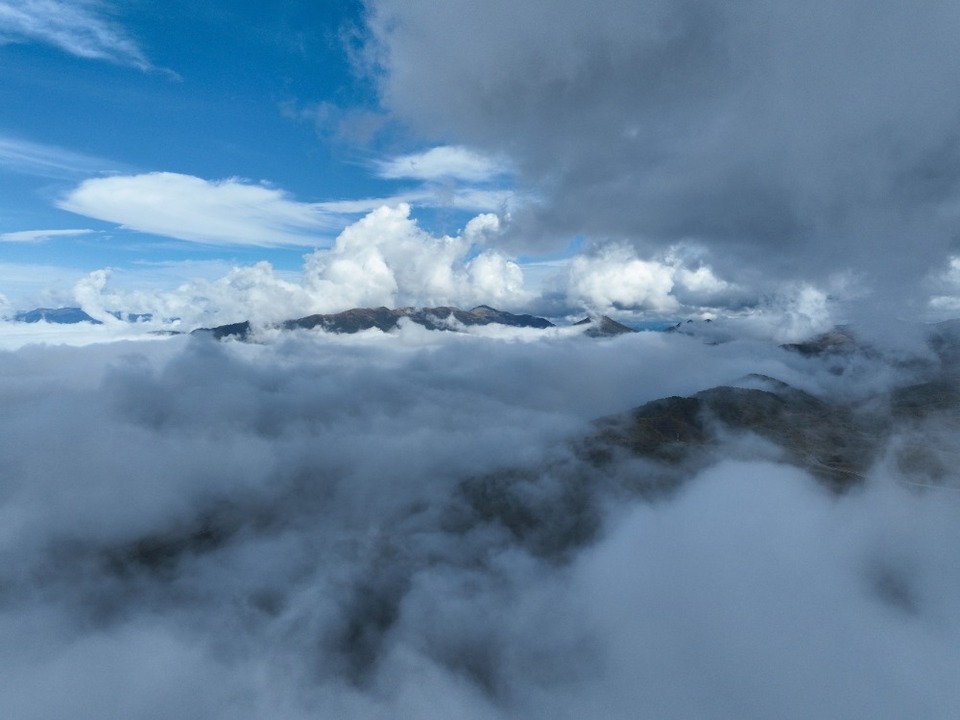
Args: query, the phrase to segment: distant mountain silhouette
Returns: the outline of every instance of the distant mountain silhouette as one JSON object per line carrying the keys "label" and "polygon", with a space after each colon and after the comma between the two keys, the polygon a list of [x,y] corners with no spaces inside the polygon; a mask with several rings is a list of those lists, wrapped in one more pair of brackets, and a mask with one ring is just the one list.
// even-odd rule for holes
{"label": "distant mountain silhouette", "polygon": [[515,327],[526,327],[544,329],[555,325],[544,318],[525,314],[520,315],[494,309],[486,305],[481,305],[469,310],[445,306],[418,309],[412,308],[388,309],[384,307],[354,309],[339,313],[313,315],[283,323],[282,327],[288,329],[321,327],[329,332],[352,333],[376,327],[385,332],[394,329],[403,317],[432,330],[445,330],[454,329],[456,325],[475,326],[498,324]]}
{"label": "distant mountain silhouette", "polygon": [[[349,334],[376,328],[386,333],[397,328],[401,320],[406,319],[430,330],[443,331],[457,330],[463,327],[480,326],[497,324],[512,327],[543,329],[555,327],[554,323],[544,318],[528,314],[516,314],[496,309],[487,305],[479,305],[469,310],[448,306],[424,308],[356,308],[333,314],[316,314],[282,322],[277,326],[285,330],[308,329],[321,329],[327,332]],[[589,317],[577,322],[574,326],[585,326],[585,334],[592,337],[609,337],[636,331],[605,316],[594,318]],[[202,328],[192,331],[199,334],[209,334],[216,339],[231,338],[246,339],[251,331],[251,324],[247,321],[208,328]]]}
{"label": "distant mountain silhouette", "polygon": [[585,332],[585,334],[591,337],[606,337],[637,332],[635,330],[612,319],[604,315],[594,318],[588,317],[573,324],[576,326],[588,326]]}
{"label": "distant mountain silhouette", "polygon": [[22,311],[15,313],[13,319],[18,322],[31,323],[37,323],[43,321],[55,324],[74,324],[85,322],[97,325],[103,324],[89,315],[80,308],[74,307],[63,307],[59,308],[39,308],[28,311]]}

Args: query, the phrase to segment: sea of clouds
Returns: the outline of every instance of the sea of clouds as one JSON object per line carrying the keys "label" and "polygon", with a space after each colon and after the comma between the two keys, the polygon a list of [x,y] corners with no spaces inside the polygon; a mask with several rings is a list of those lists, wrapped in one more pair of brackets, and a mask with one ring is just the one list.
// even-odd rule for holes
{"label": "sea of clouds", "polygon": [[27,344],[0,352],[0,698],[0,715],[13,718],[584,718],[950,718],[960,705],[955,669],[960,666],[960,487],[950,474],[935,487],[918,487],[882,456],[862,486],[839,496],[740,437],[670,494],[643,492],[648,465],[635,459],[596,469],[573,450],[592,430],[591,421],[662,396],[685,395],[758,372],[829,397],[864,397],[898,382],[903,372],[877,358],[862,358],[844,372],[755,338],[714,345],[680,334],[642,333],[599,341],[566,331],[431,332],[410,324],[391,334],[276,333],[249,344],[186,336],[83,345]]}

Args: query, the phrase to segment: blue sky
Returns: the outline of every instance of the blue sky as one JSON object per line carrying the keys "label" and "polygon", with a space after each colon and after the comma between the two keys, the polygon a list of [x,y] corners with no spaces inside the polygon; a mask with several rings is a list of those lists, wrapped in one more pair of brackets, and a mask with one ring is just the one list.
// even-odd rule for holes
{"label": "blue sky", "polygon": [[[329,246],[341,229],[378,203],[326,208],[318,203],[415,197],[413,216],[439,232],[455,233],[482,207],[457,208],[442,198],[435,209],[426,185],[502,187],[500,170],[481,158],[439,170],[435,177],[404,177],[430,145],[390,120],[378,105],[372,79],[355,56],[364,24],[359,2],[153,2],[0,2],[0,256],[8,283],[0,292],[17,297],[17,268],[22,268],[23,286],[35,290],[49,282],[108,267],[149,278],[148,268],[163,268],[169,283],[200,273],[220,274],[226,266],[267,260],[279,271],[299,271],[304,253]],[[229,212],[234,201],[254,208],[241,220],[247,234],[219,226],[210,213]],[[160,190],[173,218],[150,218],[151,208],[132,202],[131,193],[147,194]],[[169,204],[211,194],[203,207],[183,210],[182,224]],[[191,212],[204,217],[190,227]]]}

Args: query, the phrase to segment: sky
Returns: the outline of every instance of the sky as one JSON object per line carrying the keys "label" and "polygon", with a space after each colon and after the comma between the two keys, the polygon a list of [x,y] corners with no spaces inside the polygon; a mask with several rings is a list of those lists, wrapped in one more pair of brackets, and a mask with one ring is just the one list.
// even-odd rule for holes
{"label": "sky", "polygon": [[[85,305],[100,319],[105,311],[146,313],[181,326],[343,310],[355,304],[490,304],[557,317],[603,311],[632,320],[743,315],[789,305],[818,325],[875,315],[930,319],[949,317],[959,305],[954,251],[960,202],[959,100],[945,90],[960,71],[960,53],[952,39],[960,18],[953,3],[846,0],[802,8],[758,2],[559,2],[547,12],[535,4],[373,0],[331,3],[175,2],[88,0],[6,0],[0,6],[0,279],[5,313],[42,305]],[[284,297],[271,311],[255,304]]]}

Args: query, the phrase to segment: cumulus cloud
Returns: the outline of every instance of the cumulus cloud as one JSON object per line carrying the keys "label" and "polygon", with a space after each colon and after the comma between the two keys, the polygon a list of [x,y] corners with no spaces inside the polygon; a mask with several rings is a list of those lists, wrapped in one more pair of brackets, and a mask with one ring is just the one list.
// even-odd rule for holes
{"label": "cumulus cloud", "polygon": [[491,213],[474,217],[457,236],[437,236],[424,231],[410,215],[410,206],[380,207],[342,231],[330,248],[306,255],[301,275],[279,274],[267,261],[233,269],[219,279],[196,278],[172,290],[130,289],[128,281],[118,285],[110,281],[111,271],[95,271],[74,286],[73,298],[92,316],[110,323],[110,311],[152,314],[157,322],[176,320],[178,326],[186,329],[250,320],[260,325],[322,312],[337,312],[356,307],[384,305],[390,307],[452,305],[467,307],[490,302],[505,309],[519,309],[534,296],[525,285],[522,269],[516,261],[487,246],[496,235],[500,221]]}
{"label": "cumulus cloud", "polygon": [[488,249],[467,260],[467,254],[476,240],[481,240],[484,231],[497,224],[493,216],[472,220],[461,236],[434,236],[422,230],[410,216],[410,206],[402,204],[393,208],[385,207],[377,209],[343,231],[329,252],[321,251],[306,258],[304,272],[306,285],[315,297],[338,307],[468,304],[502,300],[511,306],[523,299],[522,272],[517,264]]}
{"label": "cumulus cloud", "polygon": [[718,277],[696,248],[677,246],[643,259],[632,245],[624,242],[597,243],[575,255],[561,268],[556,269],[547,283],[548,293],[571,308],[586,308],[596,313],[667,318],[683,315],[696,315],[720,313],[738,314],[745,309],[754,310],[760,298],[741,286]]}
{"label": "cumulus cloud", "polygon": [[338,223],[315,204],[295,201],[279,190],[235,179],[213,181],[171,172],[139,174],[87,179],[58,202],[60,208],[82,215],[119,224],[142,232],[166,236],[188,241],[220,245],[249,245],[267,247],[282,245],[318,246],[325,243],[327,235]]}
{"label": "cumulus cloud", "polygon": [[570,264],[567,294],[571,299],[588,307],[603,311],[615,309],[640,309],[669,314],[679,309],[679,304],[671,294],[674,284],[672,269],[660,263],[639,259],[631,249],[620,245],[609,245],[593,256],[576,256]]}
{"label": "cumulus cloud", "polygon": [[378,69],[384,105],[422,132],[515,161],[520,186],[536,189],[543,201],[514,214],[512,230],[527,241],[577,235],[636,239],[637,245],[695,240],[712,248],[720,275],[739,281],[742,269],[760,267],[769,287],[784,278],[821,282],[829,273],[852,269],[867,275],[877,298],[904,305],[906,293],[941,259],[953,242],[960,177],[960,146],[956,129],[960,101],[941,92],[960,71],[960,49],[953,40],[960,13],[952,3],[918,6],[908,0],[849,0],[813,6],[791,4],[657,1],[632,4],[565,0],[546,7],[498,0],[492,2],[368,0],[369,55]]}
{"label": "cumulus cloud", "polygon": [[63,51],[82,58],[107,61],[148,70],[153,67],[136,41],[121,27],[108,19],[105,4],[99,0],[21,0],[17,2],[0,2],[0,44],[12,42],[40,42],[55,46]]}
{"label": "cumulus cloud", "polygon": [[800,470],[753,457],[749,445],[732,441],[706,469],[686,476],[678,492],[648,503],[640,492],[652,468],[629,460],[599,470],[572,453],[566,441],[591,433],[590,420],[663,395],[683,395],[757,371],[821,393],[849,382],[822,364],[758,342],[710,346],[676,334],[643,333],[604,341],[549,335],[523,343],[409,329],[395,336],[295,334],[258,346],[180,337],[148,344],[26,348],[0,354],[0,458],[0,711],[10,717],[187,718],[418,718],[746,717],[949,717],[959,699],[953,670],[960,661],[960,578],[952,553],[959,539],[954,475],[938,489],[920,493],[905,489],[895,465],[878,467],[861,490],[832,497]]}
{"label": "cumulus cloud", "polygon": [[298,317],[314,312],[313,301],[301,283],[288,280],[264,260],[251,266],[234,266],[218,278],[196,277],[180,284],[173,289],[144,287],[115,270],[97,270],[80,279],[73,285],[72,300],[93,317],[107,323],[117,323],[115,313],[150,316],[140,324],[186,330],[248,320],[260,324]]}

